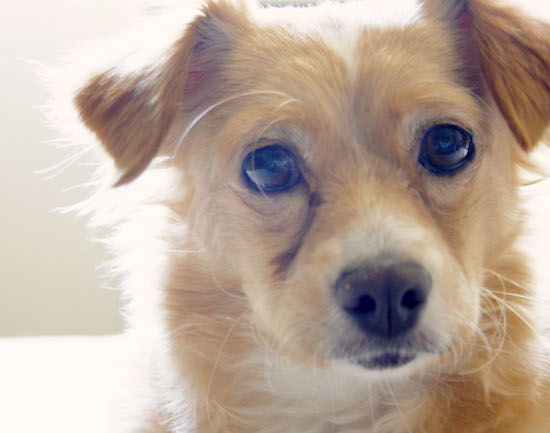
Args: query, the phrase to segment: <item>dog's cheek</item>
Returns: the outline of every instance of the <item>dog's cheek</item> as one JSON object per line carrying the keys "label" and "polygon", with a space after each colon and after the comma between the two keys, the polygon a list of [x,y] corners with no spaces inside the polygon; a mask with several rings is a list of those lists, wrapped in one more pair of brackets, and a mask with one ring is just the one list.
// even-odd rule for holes
{"label": "dog's cheek", "polygon": [[[307,315],[311,318],[309,323],[315,323],[320,316],[306,313],[305,309],[318,312],[322,307],[316,304],[322,303],[318,291],[321,283],[319,271],[308,280],[307,284],[297,285],[293,277],[300,265],[297,260],[305,235],[309,230],[311,208],[308,194],[304,191],[295,191],[287,195],[271,198],[269,202],[259,203],[257,197],[253,197],[253,202],[243,206],[242,199],[227,207],[226,218],[221,222],[224,244],[232,247],[232,254],[238,259],[234,264],[253,313],[260,328],[279,341],[288,338],[290,330],[302,329],[302,319]],[[283,261],[286,268],[280,267]],[[299,342],[301,337],[293,340]]]}
{"label": "dog's cheek", "polygon": [[279,258],[289,254],[298,247],[300,234],[305,228],[308,213],[307,194],[298,191],[271,197],[254,192],[246,191],[233,186],[220,186],[201,193],[202,197],[207,197],[201,207],[212,210],[197,221],[196,231],[202,233],[211,252],[223,262],[230,262],[231,266],[240,277],[245,285],[248,280],[260,281],[264,284],[278,284],[285,278],[278,271]]}
{"label": "dog's cheek", "polygon": [[433,186],[429,191],[430,195],[431,211],[450,251],[465,277],[464,282],[456,281],[451,278],[452,272],[442,274],[443,299],[449,312],[447,316],[453,328],[459,330],[455,335],[455,344],[467,344],[474,331],[480,324],[488,304],[487,281],[487,269],[499,268],[494,263],[496,251],[506,250],[521,228],[521,213],[509,211],[517,208],[518,202],[517,188],[518,184],[518,173],[514,162],[517,149],[510,131],[498,113],[487,121],[493,131],[485,136],[484,150],[480,154],[481,161],[475,171],[453,190],[444,194],[445,186]]}
{"label": "dog's cheek", "polygon": [[243,259],[243,272],[252,275],[258,275],[273,282],[282,282],[285,278],[285,267],[290,266],[294,257],[301,246],[303,235],[308,229],[308,201],[307,194],[301,193],[295,193],[291,195],[272,198],[268,203],[261,203],[261,209],[256,206],[244,208],[237,214],[233,215],[235,220],[246,221],[246,226],[242,235],[232,241],[240,246],[240,255]]}
{"label": "dog's cheek", "polygon": [[434,283],[434,303],[428,305],[426,319],[435,323],[441,323],[441,328],[445,328],[453,342],[468,340],[479,319],[480,309],[480,300],[483,270],[480,265],[483,261],[485,240],[487,235],[486,228],[486,210],[479,204],[484,202],[483,189],[488,184],[483,180],[485,176],[481,176],[477,182],[456,186],[455,191],[448,191],[447,187],[440,186],[432,188],[428,207],[433,223],[432,231],[437,235],[422,248],[414,248],[427,258],[434,254],[439,256],[438,264],[430,269]]}
{"label": "dog's cheek", "polygon": [[480,140],[478,160],[472,170],[454,179],[433,179],[423,185],[426,201],[430,204],[429,209],[450,250],[469,279],[479,281],[484,273],[483,267],[495,252],[505,248],[512,238],[516,236],[521,224],[521,213],[509,211],[517,208],[519,179],[514,154],[519,150],[513,145],[514,140],[500,115],[493,113],[493,117],[486,120],[492,130]]}

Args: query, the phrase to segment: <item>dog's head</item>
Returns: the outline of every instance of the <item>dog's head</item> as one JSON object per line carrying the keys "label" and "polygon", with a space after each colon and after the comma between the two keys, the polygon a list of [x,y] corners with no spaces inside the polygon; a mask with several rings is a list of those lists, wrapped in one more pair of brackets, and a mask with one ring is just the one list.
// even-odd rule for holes
{"label": "dog's head", "polygon": [[[157,156],[184,177],[180,202],[167,204],[189,225],[189,236],[200,262],[209,270],[223,269],[230,281],[237,281],[257,326],[284,349],[319,360],[342,362],[372,369],[387,369],[463,353],[466,342],[495,328],[483,320],[495,319],[495,295],[490,280],[525,278],[511,248],[518,234],[517,188],[519,164],[540,139],[550,119],[550,29],[490,0],[425,0],[417,4],[373,7],[371,2],[294,9],[286,8],[254,9],[222,1],[207,3],[168,50],[140,67],[114,67],[91,78],[75,98],[84,123],[93,130],[122,172],[118,185],[134,182]],[[387,16],[380,8],[398,11]]]}

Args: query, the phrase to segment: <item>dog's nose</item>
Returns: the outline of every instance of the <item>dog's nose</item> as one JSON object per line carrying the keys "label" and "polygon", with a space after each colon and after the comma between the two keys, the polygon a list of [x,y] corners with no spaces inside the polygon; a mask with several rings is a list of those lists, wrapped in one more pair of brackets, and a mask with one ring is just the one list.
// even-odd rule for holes
{"label": "dog's nose", "polygon": [[342,274],[336,284],[336,297],[342,307],[354,320],[365,334],[383,338],[389,340],[397,336],[404,334],[414,328],[426,303],[432,287],[432,279],[427,269],[419,263],[409,261],[384,264],[371,263]]}

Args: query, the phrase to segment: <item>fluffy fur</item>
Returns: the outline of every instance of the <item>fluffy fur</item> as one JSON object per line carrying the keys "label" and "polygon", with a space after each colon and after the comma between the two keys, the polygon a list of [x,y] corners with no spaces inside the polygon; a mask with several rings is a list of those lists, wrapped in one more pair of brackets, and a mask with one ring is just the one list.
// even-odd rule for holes
{"label": "fluffy fur", "polygon": [[[187,433],[539,433],[550,431],[550,380],[542,333],[531,312],[534,302],[529,267],[517,245],[524,221],[518,197],[519,173],[550,122],[550,27],[490,0],[433,0],[393,2],[374,8],[373,2],[323,5],[300,8],[264,8],[221,0],[199,5],[196,13],[175,14],[141,37],[135,48],[123,43],[124,56],[112,57],[79,86],[74,99],[83,123],[92,130],[115,163],[119,176],[93,198],[95,224],[117,228],[110,236],[116,253],[115,268],[123,277],[128,306],[129,335],[137,346],[131,396],[127,397],[128,431]],[[337,304],[333,288],[342,272],[366,261],[392,255],[421,263],[431,274],[434,286],[420,320],[406,341],[416,360],[397,368],[365,368],[360,361],[377,350]],[[476,159],[453,175],[434,175],[417,161],[423,131],[437,123],[453,123],[471,132],[476,144]],[[243,179],[241,168],[246,154],[268,142],[288,145],[299,162],[303,180],[289,190],[272,194],[256,192]],[[158,45],[152,34],[174,35]]]}

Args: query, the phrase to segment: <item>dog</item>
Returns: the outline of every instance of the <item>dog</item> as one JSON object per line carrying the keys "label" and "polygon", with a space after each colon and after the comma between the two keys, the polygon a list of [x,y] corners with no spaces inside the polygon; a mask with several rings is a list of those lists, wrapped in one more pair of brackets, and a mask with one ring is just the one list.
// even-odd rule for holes
{"label": "dog", "polygon": [[332,3],[303,6],[261,6],[226,0],[212,0],[154,19],[156,31],[143,31],[100,65],[77,86],[73,100],[80,119],[111,158],[114,169],[92,201],[94,224],[108,228],[115,255],[113,269],[121,275],[127,300],[128,336],[135,343],[136,354],[124,410],[128,418],[121,431],[148,433],[550,433],[550,369],[544,326],[534,319],[535,300],[529,262],[519,246],[524,220],[519,193],[522,171],[534,168],[529,156],[543,138],[550,119],[550,26],[493,0],[438,0]]}

